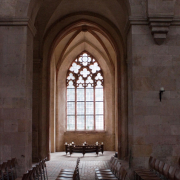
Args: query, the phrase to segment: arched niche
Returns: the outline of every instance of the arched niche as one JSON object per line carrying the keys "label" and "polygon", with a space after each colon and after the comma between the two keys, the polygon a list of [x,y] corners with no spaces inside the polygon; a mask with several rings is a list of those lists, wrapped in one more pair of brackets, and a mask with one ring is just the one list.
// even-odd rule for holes
{"label": "arched niche", "polygon": [[[63,61],[61,65],[57,74],[57,88],[56,97],[57,95],[56,102],[57,107],[56,120],[56,151],[64,151],[64,141],[69,142],[73,141],[79,144],[85,141],[93,145],[97,141],[104,142],[105,146],[105,150],[115,150],[115,108],[115,75],[112,67],[109,67],[105,60],[103,56],[98,50],[91,46],[87,44],[84,50],[84,43],[82,43],[77,46],[70,52],[68,54]],[[105,112],[104,117],[105,115],[105,131],[101,132],[67,132],[65,127],[66,119],[66,79],[67,71],[72,62],[76,57],[79,54],[85,50],[89,52],[96,60],[97,60],[101,67],[104,75],[104,94]],[[113,64],[110,65],[113,66]]]}
{"label": "arched niche", "polygon": [[[107,77],[115,79],[109,83],[114,83],[112,90],[114,91],[114,95],[113,99],[109,98],[114,104],[114,111],[112,116],[114,116],[114,130],[110,132],[112,132],[111,136],[114,136],[114,149],[119,152],[119,157],[127,157],[127,124],[126,126],[127,118],[127,113],[126,100],[127,96],[126,83],[126,69],[125,56],[126,50],[120,33],[117,28],[113,25],[97,17],[91,17],[88,15],[81,16],[77,15],[78,16],[71,16],[67,17],[63,20],[52,27],[45,36],[43,43],[42,54],[43,52],[42,73],[42,86],[41,100],[42,100],[40,125],[42,123],[42,129],[46,129],[40,133],[43,139],[43,134],[47,133],[46,145],[47,149],[39,149],[44,155],[57,150],[61,150],[62,145],[64,142],[64,140],[57,142],[56,138],[60,135],[56,133],[64,133],[64,131],[54,130],[57,126],[57,122],[58,117],[57,110],[59,111],[58,106],[58,101],[64,100],[64,96],[57,98],[57,91],[59,84],[58,78],[59,74],[64,72],[65,68],[61,69],[64,62],[73,61],[73,58],[68,58],[70,54],[74,54],[72,57],[78,56],[76,52],[79,47],[79,53],[85,50],[89,51],[95,57],[100,58],[100,62],[102,59],[102,68],[106,69],[108,67],[110,75],[113,73],[115,75]],[[91,34],[95,33],[94,38],[98,39],[100,45],[98,45],[92,41],[85,39],[74,44],[75,45],[69,46],[74,43],[69,43],[68,48],[64,48],[68,41],[71,37],[67,38],[66,42],[61,47],[60,43],[63,44],[64,38],[68,36],[72,31],[80,29],[80,31],[87,32],[94,31]],[[58,46],[64,49],[63,56],[57,55],[55,52]],[[113,53],[108,53],[109,49],[113,49]],[[125,110],[122,118],[122,110],[125,109]],[[42,140],[41,144],[45,145]],[[61,145],[57,145],[57,143],[61,143]],[[125,138],[125,141],[120,141]],[[87,28],[83,29],[85,25]],[[121,88],[124,88],[123,92]],[[45,121],[47,123],[45,126]],[[52,84],[54,81],[54,85]],[[54,119],[52,122],[52,118]]]}

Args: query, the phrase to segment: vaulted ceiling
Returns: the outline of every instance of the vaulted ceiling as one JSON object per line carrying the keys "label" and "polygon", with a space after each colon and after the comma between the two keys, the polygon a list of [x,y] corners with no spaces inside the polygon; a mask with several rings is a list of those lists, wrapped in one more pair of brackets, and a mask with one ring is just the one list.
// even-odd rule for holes
{"label": "vaulted ceiling", "polygon": [[[124,38],[124,42],[126,41],[125,30],[127,26],[129,10],[129,6],[127,5],[127,1],[123,1],[113,0],[113,2],[108,0],[100,0],[96,1],[88,0],[82,2],[82,0],[76,0],[76,2],[69,0],[54,0],[53,2],[48,0],[44,0],[38,13],[35,23],[37,33],[35,38],[35,42],[34,57],[39,58],[38,56],[42,56],[41,52],[42,52],[43,45],[47,38],[51,36],[50,34],[54,34],[51,40],[51,44],[58,37],[59,32],[61,32],[61,38],[56,43],[56,47],[54,52],[56,60],[57,68],[59,67],[60,63],[67,55],[78,47],[81,47],[82,50],[88,50],[90,47],[97,50],[101,54],[104,59],[108,59],[110,62],[114,64],[115,54],[115,47],[105,33],[103,29],[107,30],[110,34],[114,34],[114,32],[110,32],[110,28],[116,30],[119,35]],[[69,33],[66,27],[76,21],[85,21],[71,28]],[[101,25],[102,28],[97,28],[97,24]],[[62,36],[63,28],[65,34]],[[88,21],[94,22],[89,24]],[[81,28],[85,27],[85,29]]]}

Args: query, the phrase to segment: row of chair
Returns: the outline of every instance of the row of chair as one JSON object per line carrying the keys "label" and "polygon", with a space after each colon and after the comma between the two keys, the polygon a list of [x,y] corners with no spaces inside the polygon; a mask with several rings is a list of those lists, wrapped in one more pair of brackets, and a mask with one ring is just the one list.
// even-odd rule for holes
{"label": "row of chair", "polygon": [[61,169],[61,170],[57,178],[55,179],[58,180],[66,180],[64,179],[69,180],[80,180],[79,173],[79,167],[80,159],[78,156],[76,163],[76,165],[75,169]]}
{"label": "row of chair", "polygon": [[23,175],[22,180],[48,180],[47,170],[46,163],[45,163],[47,159],[46,157],[45,159],[41,160],[40,161],[37,165],[30,170],[28,170],[28,172]]}
{"label": "row of chair", "polygon": [[110,169],[95,169],[95,179],[98,180],[125,180],[127,173],[126,171],[119,160],[115,157],[111,157],[110,164]]}
{"label": "row of chair", "polygon": [[180,169],[178,169],[165,163],[162,161],[151,156],[150,155],[149,161],[149,165],[150,169],[140,168],[142,169],[135,169],[134,172],[134,179],[137,180],[180,180]]}
{"label": "row of chair", "polygon": [[15,180],[17,177],[16,168],[17,162],[16,158],[11,158],[13,159],[6,161],[8,162],[2,162],[4,163],[0,164],[0,180]]}

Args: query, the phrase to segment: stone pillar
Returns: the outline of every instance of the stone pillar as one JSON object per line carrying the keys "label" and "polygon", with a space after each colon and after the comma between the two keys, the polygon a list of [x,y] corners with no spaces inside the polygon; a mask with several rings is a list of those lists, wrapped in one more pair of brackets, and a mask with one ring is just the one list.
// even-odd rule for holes
{"label": "stone pillar", "polygon": [[33,50],[33,36],[32,32],[29,27],[28,22],[23,21],[17,21],[12,19],[10,20],[0,20],[0,162],[6,161],[9,159],[16,157],[18,161],[18,176],[20,176],[24,173],[31,167],[32,161],[32,95],[32,68],[33,60],[32,62]]}
{"label": "stone pillar", "polygon": [[40,127],[39,123],[40,115],[40,93],[41,75],[41,59],[34,59],[33,62],[33,85],[32,98],[33,96],[32,103],[32,108],[33,106],[32,113],[32,120],[33,118],[32,125],[32,158],[33,162],[38,162],[40,157],[39,156],[39,131]]}

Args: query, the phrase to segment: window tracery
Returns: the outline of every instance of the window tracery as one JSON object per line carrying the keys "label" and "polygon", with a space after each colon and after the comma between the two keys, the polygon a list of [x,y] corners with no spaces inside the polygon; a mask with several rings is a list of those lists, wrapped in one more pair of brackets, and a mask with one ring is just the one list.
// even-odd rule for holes
{"label": "window tracery", "polygon": [[76,58],[71,65],[67,73],[66,86],[67,84],[67,130],[104,130],[104,118],[103,85],[103,73],[97,61],[90,55],[86,52],[84,52]]}

